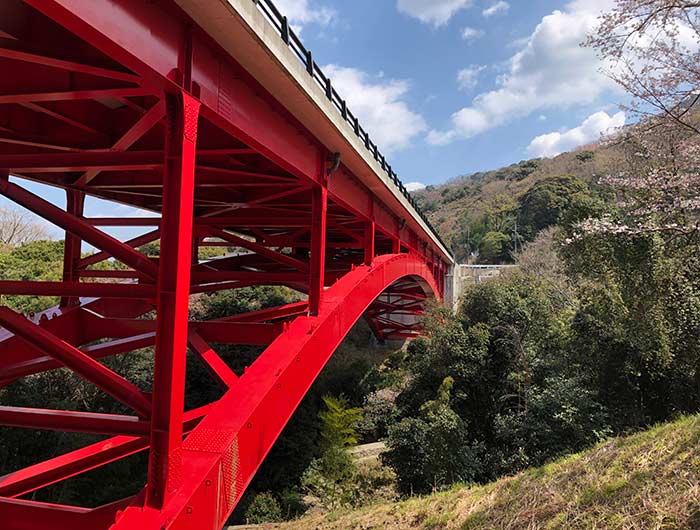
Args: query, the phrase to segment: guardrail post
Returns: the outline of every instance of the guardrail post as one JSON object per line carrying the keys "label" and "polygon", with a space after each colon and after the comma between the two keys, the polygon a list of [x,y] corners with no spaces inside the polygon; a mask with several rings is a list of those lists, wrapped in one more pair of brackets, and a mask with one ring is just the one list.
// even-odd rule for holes
{"label": "guardrail post", "polygon": [[285,44],[289,45],[290,41],[289,24],[288,19],[285,15],[282,20],[282,30],[281,35],[282,39]]}
{"label": "guardrail post", "polygon": [[307,65],[306,63],[307,71],[313,78],[314,74],[314,62],[313,55],[311,51],[307,51],[306,56]]}

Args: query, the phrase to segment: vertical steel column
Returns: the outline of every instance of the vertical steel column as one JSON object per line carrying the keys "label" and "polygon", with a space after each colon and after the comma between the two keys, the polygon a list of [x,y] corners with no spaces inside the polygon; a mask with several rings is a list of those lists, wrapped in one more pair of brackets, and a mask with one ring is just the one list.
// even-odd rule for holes
{"label": "vertical steel column", "polygon": [[439,269],[437,281],[439,292],[440,297],[444,297],[446,285],[446,264],[440,259],[438,270]]}
{"label": "vertical steel column", "polygon": [[401,254],[401,225],[399,220],[395,220],[395,234],[392,240],[392,254]]}
{"label": "vertical steel column", "polygon": [[179,95],[166,95],[167,125],[163,182],[163,202],[157,300],[157,318],[151,430],[151,449],[149,465],[149,488],[146,502],[153,507],[161,507],[170,495],[179,488],[182,480],[181,471],[186,357],[188,333],[188,312],[192,251],[195,157],[200,103],[182,91]]}
{"label": "vertical steel column", "polygon": [[[63,282],[75,282],[79,281],[79,267],[81,256],[82,241],[80,237],[69,231],[65,231],[64,248],[63,277]],[[76,217],[82,217],[84,212],[84,206],[85,194],[81,191],[66,189],[66,208],[67,212]],[[71,307],[77,305],[79,301],[79,297],[62,297],[60,303],[61,308]]]}
{"label": "vertical steel column", "polygon": [[314,316],[318,314],[319,308],[325,285],[326,228],[327,222],[327,188],[324,186],[317,186],[312,189],[312,216],[311,239],[310,267],[309,284],[309,313]]}
{"label": "vertical steel column", "polygon": [[368,221],[365,223],[364,238],[364,262],[366,266],[371,266],[375,256],[375,238],[376,226],[374,221]]}

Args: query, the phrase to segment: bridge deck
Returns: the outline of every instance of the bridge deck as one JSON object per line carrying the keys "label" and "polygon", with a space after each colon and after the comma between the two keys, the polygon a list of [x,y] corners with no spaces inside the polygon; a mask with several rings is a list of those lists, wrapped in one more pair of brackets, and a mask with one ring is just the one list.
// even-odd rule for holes
{"label": "bridge deck", "polygon": [[[1,0],[0,11],[0,194],[66,231],[62,281],[40,282],[16,278],[0,281],[0,295],[55,296],[61,304],[38,315],[22,315],[0,306],[0,388],[63,366],[111,397],[119,414],[0,406],[0,427],[87,433],[111,437],[0,476],[0,525],[5,530],[134,530],[212,530],[223,525],[292,413],[341,340],[361,316],[379,339],[416,337],[427,300],[442,295],[451,257],[331,86],[319,92],[320,73],[312,61],[294,63],[284,39],[250,1],[98,0]],[[47,504],[50,486],[142,451],[150,451],[144,489],[133,496],[99,508]],[[190,321],[188,306],[191,296],[258,285],[285,285],[303,294],[299,303],[206,321]],[[224,397],[197,409],[184,411],[187,354],[201,363]],[[102,363],[102,359],[153,347],[152,384],[142,389]],[[85,218],[83,205],[88,195],[148,210],[156,217]],[[216,351],[219,344],[260,346],[262,353],[243,371],[235,372]],[[29,180],[66,190],[66,209],[60,208],[25,188]],[[247,252],[202,260],[198,249],[208,246],[236,247]],[[104,227],[140,227],[145,233],[127,242],[106,234]],[[159,240],[159,256],[146,255],[139,247]],[[83,242],[98,250],[91,256],[81,254]]]}
{"label": "bridge deck", "polygon": [[306,48],[271,0],[222,0],[203,2],[196,0],[175,0],[179,5],[271,94],[287,109],[332,153],[340,153],[343,164],[378,198],[398,214],[402,215],[417,232],[426,234],[449,261],[450,253],[397,176],[389,163],[357,118],[314,59],[311,51]]}

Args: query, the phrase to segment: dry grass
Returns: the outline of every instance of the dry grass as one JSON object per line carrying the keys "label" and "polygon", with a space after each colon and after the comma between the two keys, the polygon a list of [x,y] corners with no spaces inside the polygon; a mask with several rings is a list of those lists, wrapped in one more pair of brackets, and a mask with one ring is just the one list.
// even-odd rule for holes
{"label": "dry grass", "polygon": [[260,526],[257,530],[377,530],[381,529],[460,530],[610,529],[627,530],[700,530],[700,416],[691,416],[629,437],[612,440],[593,449],[485,486],[473,487],[460,486],[428,497],[411,499],[400,503],[380,505],[357,511],[309,517],[285,524]]}

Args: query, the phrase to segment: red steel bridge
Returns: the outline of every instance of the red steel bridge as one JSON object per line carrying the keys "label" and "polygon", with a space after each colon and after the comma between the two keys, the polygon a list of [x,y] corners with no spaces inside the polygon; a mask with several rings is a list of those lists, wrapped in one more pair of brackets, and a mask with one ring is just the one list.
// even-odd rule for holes
{"label": "red steel bridge", "polygon": [[[0,306],[0,389],[27,377],[60,368],[70,370],[109,395],[128,412],[121,414],[0,406],[0,426],[97,434],[100,441],[0,477],[0,527],[4,530],[168,530],[217,530],[222,527],[287,421],[340,342],[359,319],[364,318],[379,339],[407,339],[420,333],[419,320],[429,299],[443,297],[453,260],[372,139],[270,0],[0,0],[0,194],[65,231],[65,252],[61,282],[0,281],[0,294],[55,296],[61,304],[39,315],[23,315]],[[141,492],[99,508],[38,503],[34,492],[142,452],[148,454],[147,482]],[[257,285],[283,285],[305,294],[298,303],[209,321],[191,321],[187,310],[192,296]],[[194,410],[184,410],[187,356],[199,359],[223,393],[219,400]],[[140,388],[99,361],[149,347],[153,347],[153,388]],[[91,218],[84,215],[85,197],[95,197],[149,211],[158,217]],[[215,351],[219,344],[264,346],[264,351],[244,373],[235,373]],[[66,208],[59,207],[25,188],[32,181],[65,190]],[[199,259],[200,248],[222,245],[245,250],[215,259]],[[140,235],[124,242],[110,234],[114,227],[138,227]],[[147,257],[139,247],[160,240],[160,257]],[[99,267],[105,261],[123,266]]]}

